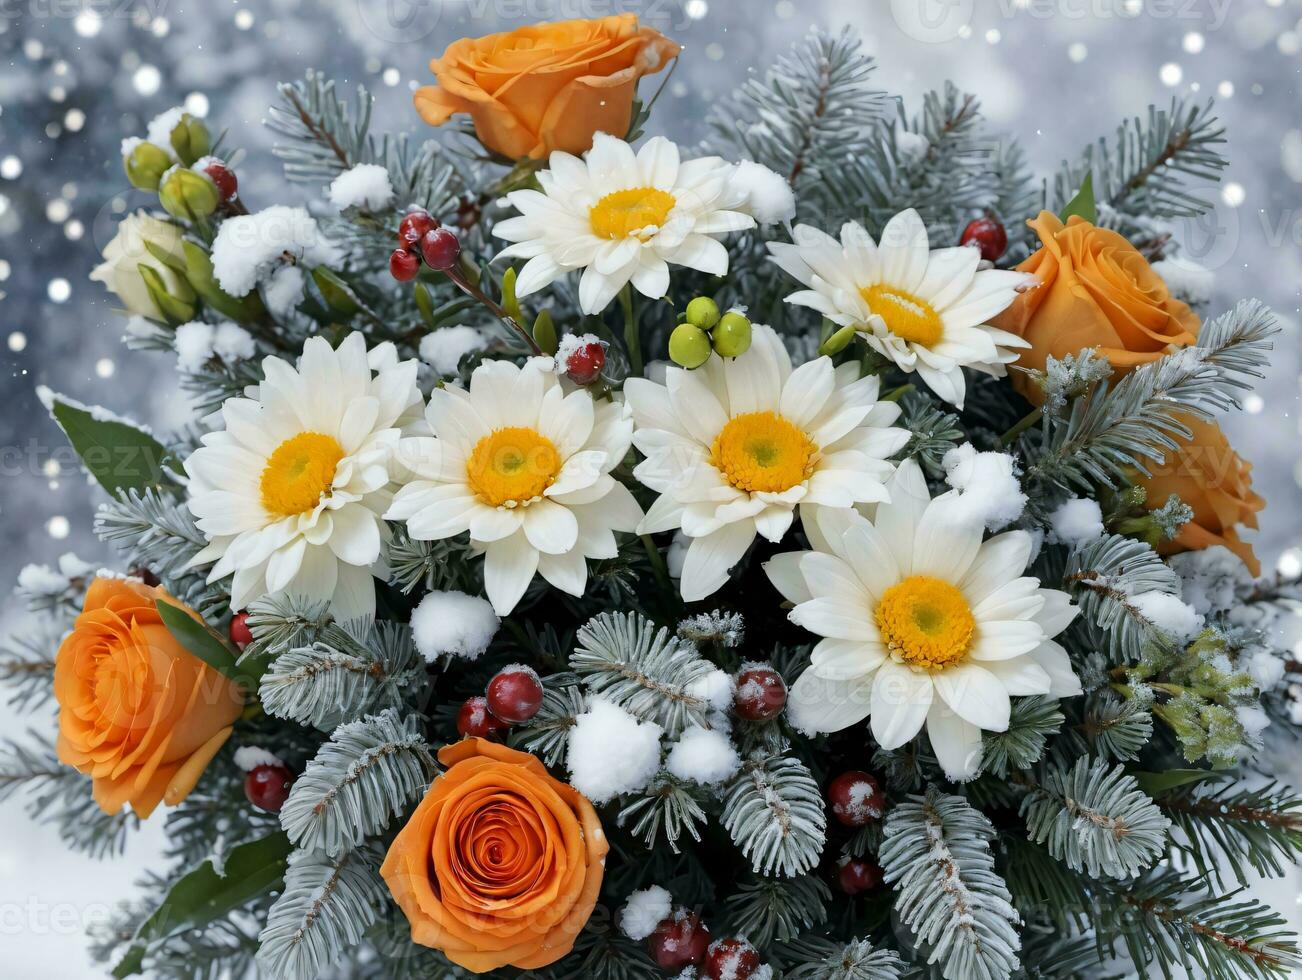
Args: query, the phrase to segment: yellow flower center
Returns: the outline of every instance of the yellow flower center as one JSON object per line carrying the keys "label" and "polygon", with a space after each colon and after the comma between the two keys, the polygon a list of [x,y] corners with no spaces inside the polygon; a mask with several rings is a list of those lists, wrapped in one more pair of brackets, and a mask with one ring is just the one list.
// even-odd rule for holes
{"label": "yellow flower center", "polygon": [[323,495],[329,494],[334,479],[337,465],[344,455],[343,449],[334,437],[317,432],[303,432],[281,443],[269,457],[260,478],[261,503],[268,512],[282,516],[292,516],[314,509]]}
{"label": "yellow flower center", "polygon": [[712,443],[710,461],[734,488],[750,492],[782,492],[810,478],[817,460],[817,447],[803,431],[786,419],[772,412],[765,411],[742,414],[730,419]]}
{"label": "yellow flower center", "polygon": [[676,198],[670,193],[652,187],[641,187],[613,192],[604,196],[590,210],[589,217],[593,233],[599,237],[613,240],[635,237],[646,239],[665,223],[669,214],[676,204]]}
{"label": "yellow flower center", "polygon": [[970,606],[958,588],[947,582],[930,576],[916,575],[904,579],[885,591],[875,611],[875,619],[883,640],[894,655],[907,664],[929,670],[941,670],[964,658],[972,640],[975,622]]}
{"label": "yellow flower center", "polygon": [[878,284],[860,289],[860,294],[872,312],[882,318],[890,332],[904,340],[930,348],[943,337],[943,323],[938,313],[929,303],[907,292]]}
{"label": "yellow flower center", "polygon": [[478,441],[467,463],[467,482],[480,500],[492,506],[513,507],[537,499],[555,481],[562,464],[559,452],[550,440],[533,429],[526,427],[509,427],[496,430]]}

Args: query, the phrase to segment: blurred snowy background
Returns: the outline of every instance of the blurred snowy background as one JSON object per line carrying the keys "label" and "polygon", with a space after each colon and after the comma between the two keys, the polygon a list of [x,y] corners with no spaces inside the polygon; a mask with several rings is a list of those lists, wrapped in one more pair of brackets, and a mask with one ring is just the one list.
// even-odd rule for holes
{"label": "blurred snowy background", "polygon": [[[362,82],[376,94],[376,129],[419,129],[409,92],[428,80],[426,63],[451,40],[539,20],[633,11],[687,47],[652,127],[686,143],[703,137],[705,110],[716,97],[765,67],[812,25],[858,27],[879,64],[875,83],[915,107],[921,94],[949,78],[980,97],[990,122],[1020,136],[1041,173],[1130,115],[1182,92],[1215,99],[1229,135],[1231,163],[1210,218],[1175,229],[1190,257],[1216,271],[1216,312],[1243,296],[1261,297],[1286,320],[1266,383],[1225,426],[1239,451],[1254,462],[1256,487],[1269,501],[1256,546],[1266,568],[1302,569],[1302,443],[1298,412],[1302,375],[1297,319],[1302,276],[1302,0],[732,0],[109,0],[0,0],[0,575],[0,592],[7,593],[22,565],[73,550],[92,562],[109,558],[88,531],[95,497],[33,393],[37,383],[128,414],[163,430],[181,424],[190,414],[166,358],[125,352],[107,294],[86,278],[122,212],[139,204],[122,175],[117,145],[159,112],[180,102],[248,153],[238,166],[241,195],[253,208],[284,200],[286,190],[261,122],[277,82],[317,66],[335,77],[345,92]],[[37,979],[102,975],[87,957],[81,932],[125,896],[159,844],[159,820],[137,835],[124,860],[97,865],[65,852],[53,830],[33,825],[12,802],[0,809],[0,975]],[[1255,887],[1302,928],[1296,877]],[[0,715],[0,735],[18,734],[28,720]],[[22,628],[15,609],[6,606],[0,628]]]}

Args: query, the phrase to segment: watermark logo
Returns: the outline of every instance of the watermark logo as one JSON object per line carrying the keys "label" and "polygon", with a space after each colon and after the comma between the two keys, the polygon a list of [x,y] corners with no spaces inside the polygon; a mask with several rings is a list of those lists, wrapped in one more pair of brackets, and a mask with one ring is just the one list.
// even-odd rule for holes
{"label": "watermark logo", "polygon": [[891,0],[891,13],[898,27],[908,36],[923,43],[938,44],[954,40],[972,21],[974,0]]}

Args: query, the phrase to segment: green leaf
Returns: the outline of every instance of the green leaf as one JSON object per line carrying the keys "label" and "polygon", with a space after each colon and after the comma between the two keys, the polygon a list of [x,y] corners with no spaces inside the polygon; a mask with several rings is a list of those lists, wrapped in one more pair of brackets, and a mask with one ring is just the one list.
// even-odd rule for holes
{"label": "green leaf", "polygon": [[423,283],[417,282],[414,287],[414,294],[415,302],[426,327],[432,330],[438,325],[435,316],[433,302],[429,290]]}
{"label": "green leaf", "polygon": [[256,290],[238,299],[225,292],[216,282],[210,256],[201,246],[189,241],[185,241],[181,244],[186,258],[185,275],[188,282],[206,305],[227,318],[244,323],[256,321],[265,314],[265,308]]}
{"label": "green leaf", "polygon": [[558,348],[558,339],[552,316],[549,310],[545,309],[540,312],[535,320],[532,330],[532,337],[544,354],[554,355]]}
{"label": "green leaf", "polygon": [[1076,215],[1091,223],[1095,223],[1097,219],[1097,211],[1094,193],[1092,185],[1092,171],[1086,173],[1078,191],[1072,199],[1064,208],[1060,215],[1061,220],[1065,222],[1072,216]]}
{"label": "green leaf", "polygon": [[361,307],[351,287],[333,272],[321,265],[312,270],[311,275],[321,294],[332,311],[345,316],[351,316],[359,311]]}
{"label": "green leaf", "polygon": [[170,295],[160,273],[155,269],[142,263],[137,265],[137,270],[141,277],[152,300],[170,323],[179,324],[192,320],[195,314],[195,308],[193,302]]}
{"label": "green leaf", "polygon": [[1173,769],[1160,772],[1150,772],[1134,771],[1129,773],[1136,781],[1143,792],[1150,797],[1156,798],[1164,795],[1179,787],[1208,780],[1221,778],[1224,774],[1200,769]]}
{"label": "green leaf", "polygon": [[238,655],[211,629],[184,610],[160,598],[155,604],[164,624],[175,639],[191,653],[228,678],[244,687],[256,690],[257,681],[240,668],[237,662]]}
{"label": "green leaf", "polygon": [[502,306],[510,316],[518,322],[524,323],[525,319],[516,294],[516,283],[517,275],[514,267],[510,267],[503,274],[501,282]]}
{"label": "green leaf", "polygon": [[51,414],[90,473],[106,491],[115,496],[129,490],[143,491],[165,484],[165,467],[175,469],[168,450],[148,433],[123,421],[96,417],[90,410],[65,400],[56,394],[52,396],[50,407]]}
{"label": "green leaf", "polygon": [[147,251],[156,259],[165,265],[182,274],[186,273],[186,263],[183,254],[177,252],[150,241],[146,240],[144,244]]}
{"label": "green leaf", "polygon": [[220,875],[209,858],[177,880],[160,906],[137,930],[131,945],[111,975],[118,980],[140,973],[145,955],[150,944],[181,931],[203,926],[239,908],[249,901],[282,885],[292,846],[284,832],[277,833],[233,847],[227,854]]}

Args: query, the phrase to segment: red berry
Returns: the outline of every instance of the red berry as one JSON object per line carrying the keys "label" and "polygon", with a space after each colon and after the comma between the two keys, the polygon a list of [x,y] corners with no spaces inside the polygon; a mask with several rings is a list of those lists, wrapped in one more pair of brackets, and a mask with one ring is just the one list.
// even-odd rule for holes
{"label": "red berry", "polygon": [[735,712],[742,718],[753,721],[764,721],[774,718],[782,712],[787,699],[787,688],[780,674],[767,665],[749,665],[737,676],[734,703]]}
{"label": "red berry", "polygon": [[426,212],[422,210],[409,212],[400,222],[398,233],[398,239],[402,248],[409,249],[416,247],[421,241],[425,234],[437,227],[438,222]]}
{"label": "red berry", "polygon": [[247,624],[249,616],[247,612],[241,612],[232,617],[229,627],[229,634],[231,641],[241,648],[253,642],[254,638]]}
{"label": "red berry", "polygon": [[983,217],[970,222],[963,231],[960,241],[961,245],[975,244],[979,249],[982,259],[993,262],[999,259],[1005,252],[1008,242],[1006,232],[1002,224],[990,217]]}
{"label": "red berry", "polygon": [[543,688],[536,673],[528,667],[516,665],[504,669],[494,676],[487,686],[487,706],[496,719],[509,725],[519,724],[529,720],[538,712],[543,700]]}
{"label": "red berry", "polygon": [[882,872],[879,866],[870,861],[850,858],[841,863],[838,874],[838,885],[845,894],[852,896],[876,889],[882,883]]}
{"label": "red berry", "polygon": [[293,773],[284,765],[264,764],[255,767],[246,774],[244,788],[247,799],[256,807],[265,811],[274,813],[280,811],[288,797],[295,778]]}
{"label": "red berry", "polygon": [[400,282],[406,282],[415,278],[420,268],[420,259],[416,253],[403,248],[393,250],[389,262],[390,273],[394,279]]}
{"label": "red berry", "polygon": [[704,958],[711,939],[710,933],[700,920],[699,916],[684,909],[678,909],[670,916],[659,923],[648,938],[647,942],[650,955],[661,969],[667,971],[681,971],[690,966],[699,965]]}
{"label": "red berry", "polygon": [[850,770],[837,776],[828,787],[827,795],[834,815],[841,824],[850,827],[862,827],[881,817],[884,810],[884,796],[876,779],[865,771]]}
{"label": "red berry", "polygon": [[715,941],[707,950],[702,970],[702,976],[711,980],[748,980],[759,969],[761,962],[759,953],[749,942],[735,938],[726,938]]}
{"label": "red berry", "polygon": [[238,188],[238,182],[235,174],[221,162],[214,161],[203,167],[203,172],[213,181],[217,188],[222,201],[230,200],[236,195]]}
{"label": "red berry", "polygon": [[455,233],[444,227],[437,227],[425,233],[421,238],[420,247],[425,263],[432,268],[441,271],[447,271],[455,265],[460,252],[460,243]]}
{"label": "red berry", "polygon": [[581,341],[565,356],[564,365],[568,377],[578,385],[590,385],[599,378],[606,362],[606,345],[594,339]]}
{"label": "red berry", "polygon": [[481,696],[468,698],[459,711],[457,719],[457,729],[460,735],[488,738],[508,727],[490,712],[487,699]]}

